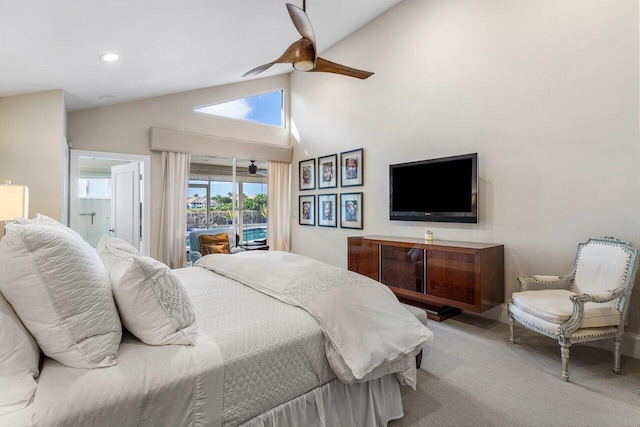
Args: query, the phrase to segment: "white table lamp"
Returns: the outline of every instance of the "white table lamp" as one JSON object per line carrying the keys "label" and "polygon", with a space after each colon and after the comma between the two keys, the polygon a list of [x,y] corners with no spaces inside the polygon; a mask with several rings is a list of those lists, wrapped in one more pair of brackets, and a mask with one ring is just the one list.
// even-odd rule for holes
{"label": "white table lamp", "polygon": [[5,185],[0,185],[0,222],[4,223],[11,222],[17,217],[21,217],[26,218],[28,215],[28,187],[21,185],[11,185],[9,181],[5,181]]}

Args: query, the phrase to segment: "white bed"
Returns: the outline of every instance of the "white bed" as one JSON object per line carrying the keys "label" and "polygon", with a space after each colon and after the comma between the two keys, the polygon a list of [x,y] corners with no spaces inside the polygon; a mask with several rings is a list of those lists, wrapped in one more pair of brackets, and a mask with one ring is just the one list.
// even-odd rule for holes
{"label": "white bed", "polygon": [[[195,267],[171,271],[156,261],[132,252],[117,242],[112,242],[118,257],[86,255],[84,243],[45,217],[40,225],[31,223],[16,229],[10,238],[0,242],[1,289],[13,308],[0,296],[0,338],[17,344],[14,353],[0,350],[0,425],[31,426],[268,426],[380,426],[403,416],[399,384],[407,378],[407,363],[416,373],[413,356],[432,335],[393,298],[362,317],[352,316],[356,328],[341,330],[345,311],[371,311],[354,303],[338,310],[326,298],[325,286],[336,292],[357,293],[363,285],[356,276],[346,285],[327,284],[317,269],[333,269],[333,282],[344,273],[339,269],[286,253],[262,255],[210,255],[206,268],[235,263],[242,268],[244,262],[265,273],[265,280],[247,285],[204,268]],[[168,336],[184,345],[149,345],[154,336],[145,334],[147,345],[126,331],[113,348],[113,336],[119,336],[118,312],[110,312],[113,303],[105,300],[102,275],[109,273],[122,324],[132,326],[131,317],[148,315],[146,305],[157,304],[154,316],[171,317],[172,304],[161,306],[167,297],[182,306],[192,318]],[[287,268],[276,267],[270,274],[285,272],[298,278],[297,265],[311,263],[317,280],[310,299],[329,307],[331,320],[316,306],[282,301],[279,294],[252,289],[269,281],[266,264],[274,264],[279,257],[291,262]],[[392,329],[376,319],[389,315],[390,324],[410,325],[411,333],[400,328],[394,335],[410,337],[413,343],[408,347],[394,337],[384,338]],[[116,316],[116,321],[101,321],[91,326],[73,322],[98,307],[92,316]],[[60,344],[66,336],[85,334],[87,330],[93,334],[86,340],[99,339],[90,348],[84,340]],[[309,297],[308,288],[295,279],[287,289]],[[31,301],[38,298],[52,308],[34,314]],[[125,281],[136,290],[143,289],[147,296],[127,294],[120,287]],[[137,300],[134,312],[127,313],[123,294]],[[386,300],[386,288],[373,292],[367,287],[362,302],[377,292]],[[129,276],[143,265],[142,283]],[[379,352],[388,342],[393,351],[381,359]],[[86,257],[88,265],[78,266],[73,254]],[[37,367],[38,348],[54,357],[41,357],[41,365]],[[372,337],[379,342],[369,348],[362,337]],[[97,289],[102,289],[101,305],[95,305]],[[148,329],[156,326],[157,318],[146,319]],[[16,263],[15,250],[21,251],[22,263]],[[60,252],[66,255],[52,263],[51,257]],[[49,275],[40,276],[41,268],[49,268]],[[39,240],[41,234],[49,236],[49,243]],[[90,311],[75,314],[78,307]],[[50,340],[49,329],[57,340]],[[378,305],[371,301],[361,306]],[[25,269],[24,262],[34,264]]]}
{"label": "white bed", "polygon": [[[189,293],[197,319],[201,337],[195,346],[149,346],[128,335],[124,339],[118,354],[118,364],[108,368],[84,370],[67,367],[49,358],[45,358],[38,382],[34,405],[34,419],[37,426],[154,426],[211,425],[215,416],[215,386],[217,367],[208,356],[212,351],[211,341],[215,340],[220,350],[224,364],[222,404],[222,424],[227,426],[246,425],[267,425],[275,419],[281,419],[279,425],[286,425],[284,418],[298,420],[313,419],[319,402],[327,406],[328,416],[352,417],[353,425],[385,425],[388,420],[401,418],[403,414],[398,381],[393,375],[367,383],[348,386],[337,380],[326,359],[323,334],[317,322],[303,310],[280,302],[273,298],[203,268],[174,270]],[[193,379],[199,376],[208,390],[194,391]],[[192,403],[201,396],[200,408]]]}

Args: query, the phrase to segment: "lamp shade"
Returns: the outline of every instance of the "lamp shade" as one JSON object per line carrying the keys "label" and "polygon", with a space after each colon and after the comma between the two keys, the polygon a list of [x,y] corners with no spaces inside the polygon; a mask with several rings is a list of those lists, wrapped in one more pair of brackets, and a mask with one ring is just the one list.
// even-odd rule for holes
{"label": "lamp shade", "polygon": [[21,185],[0,185],[0,222],[4,222],[13,221],[14,218],[19,217],[28,217],[28,187]]}

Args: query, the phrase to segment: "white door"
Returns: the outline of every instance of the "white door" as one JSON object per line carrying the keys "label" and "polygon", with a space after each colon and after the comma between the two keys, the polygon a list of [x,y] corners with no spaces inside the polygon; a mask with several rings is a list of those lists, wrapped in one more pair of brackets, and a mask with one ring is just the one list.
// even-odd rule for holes
{"label": "white door", "polygon": [[111,231],[115,237],[125,240],[140,250],[141,228],[140,187],[140,165],[137,161],[132,163],[111,167],[111,184],[112,192],[111,215]]}

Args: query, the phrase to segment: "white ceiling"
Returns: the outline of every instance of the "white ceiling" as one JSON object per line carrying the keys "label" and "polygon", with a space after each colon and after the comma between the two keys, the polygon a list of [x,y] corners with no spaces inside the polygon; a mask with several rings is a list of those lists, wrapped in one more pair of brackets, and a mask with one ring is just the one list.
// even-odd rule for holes
{"label": "white ceiling", "polygon": [[[0,97],[53,89],[64,89],[68,111],[72,111],[242,81],[241,74],[257,66],[275,60],[288,45],[300,38],[286,10],[286,0],[24,0],[3,0],[0,4]],[[315,31],[319,53],[323,51],[378,16],[402,0],[307,0],[306,9]],[[255,78],[290,72],[292,68],[287,64],[276,64],[271,69]],[[113,63],[106,63],[98,59],[100,55],[109,51],[120,53],[121,59]],[[303,0],[288,0],[301,8]],[[358,64],[348,63],[350,67],[359,68]]]}

